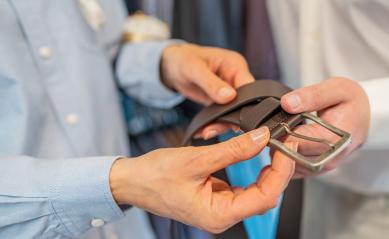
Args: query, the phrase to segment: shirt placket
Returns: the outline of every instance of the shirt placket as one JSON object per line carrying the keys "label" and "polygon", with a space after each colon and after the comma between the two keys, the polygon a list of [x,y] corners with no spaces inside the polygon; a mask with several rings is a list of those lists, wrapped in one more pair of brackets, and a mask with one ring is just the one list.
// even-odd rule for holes
{"label": "shirt placket", "polygon": [[37,67],[41,75],[42,85],[44,86],[56,116],[74,152],[75,156],[80,156],[88,154],[88,152],[93,152],[94,147],[89,138],[87,123],[82,121],[83,115],[81,98],[73,87],[66,80],[60,66],[61,59],[59,55],[56,55],[56,51],[54,41],[51,37],[49,28],[41,14],[39,5],[45,4],[40,1],[33,1],[13,0],[12,3],[29,46]]}

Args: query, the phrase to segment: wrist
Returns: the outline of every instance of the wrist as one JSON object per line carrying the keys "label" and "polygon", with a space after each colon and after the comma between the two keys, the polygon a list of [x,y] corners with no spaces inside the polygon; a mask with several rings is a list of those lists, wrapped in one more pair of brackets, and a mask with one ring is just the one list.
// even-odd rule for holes
{"label": "wrist", "polygon": [[170,45],[164,49],[161,57],[160,72],[160,78],[162,83],[168,88],[174,90],[174,85],[172,81],[171,82],[172,75],[174,75],[171,68],[169,67],[173,64],[171,64],[171,59],[174,59],[177,51],[181,48],[181,44],[174,44]]}
{"label": "wrist", "polygon": [[109,181],[111,192],[115,200],[118,205],[132,205],[131,202],[128,182],[129,178],[130,170],[129,170],[131,166],[130,165],[132,160],[129,160],[124,158],[120,158],[114,162],[111,168],[109,179]]}

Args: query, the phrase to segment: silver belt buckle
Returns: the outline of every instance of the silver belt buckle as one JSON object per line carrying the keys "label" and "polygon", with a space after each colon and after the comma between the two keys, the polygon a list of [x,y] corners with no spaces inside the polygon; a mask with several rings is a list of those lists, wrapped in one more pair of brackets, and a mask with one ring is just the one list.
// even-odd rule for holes
{"label": "silver belt buckle", "polygon": [[334,158],[340,154],[351,142],[351,136],[350,134],[327,123],[318,117],[312,114],[306,113],[301,113],[302,117],[310,120],[320,125],[328,130],[342,138],[334,144],[326,140],[303,135],[295,133],[291,130],[287,124],[281,124],[289,135],[307,140],[325,144],[331,148],[314,159],[310,159],[297,152],[294,151],[285,146],[282,142],[276,139],[272,138],[269,141],[269,145],[275,148],[296,161],[296,162],[309,170],[313,172],[320,172],[324,166]]}

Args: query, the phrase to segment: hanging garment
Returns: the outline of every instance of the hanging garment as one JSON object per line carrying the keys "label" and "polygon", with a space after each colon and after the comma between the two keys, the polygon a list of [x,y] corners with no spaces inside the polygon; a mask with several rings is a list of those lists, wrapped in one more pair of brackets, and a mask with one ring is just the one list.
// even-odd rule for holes
{"label": "hanging garment", "polygon": [[140,8],[145,14],[154,16],[167,23],[171,28],[173,24],[173,16],[174,0],[142,0]]}
{"label": "hanging garment", "polygon": [[126,0],[123,2],[125,2],[127,9],[130,14],[132,14],[140,10],[141,8],[141,1],[143,0]]}
{"label": "hanging garment", "polygon": [[279,80],[280,78],[276,56],[275,47],[272,34],[269,16],[267,11],[266,0],[246,0],[245,16],[246,22],[246,27],[244,49],[244,54],[249,64],[251,71],[256,79],[270,79]]}
{"label": "hanging garment", "polygon": [[194,43],[231,49],[241,52],[242,48],[242,36],[243,32],[242,25],[242,12],[244,4],[244,1],[228,0],[215,0],[211,1],[207,0],[198,0],[194,1],[190,0],[176,0],[174,6],[173,37],[178,38]]}

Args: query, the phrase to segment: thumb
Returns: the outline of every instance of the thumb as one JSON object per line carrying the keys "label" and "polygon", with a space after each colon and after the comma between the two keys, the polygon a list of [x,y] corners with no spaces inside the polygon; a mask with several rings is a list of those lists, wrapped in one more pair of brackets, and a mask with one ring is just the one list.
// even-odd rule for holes
{"label": "thumb", "polygon": [[203,91],[204,91],[207,96],[212,99],[213,102],[220,104],[224,104],[229,102],[236,97],[236,90],[230,85],[219,77],[213,72],[211,70],[206,64],[199,63],[199,65],[196,69],[196,73],[192,77],[192,82],[196,85]]}
{"label": "thumb", "polygon": [[[287,94],[281,98],[281,105],[287,112],[292,113],[296,113],[318,111],[332,106],[340,103],[347,100],[351,95],[345,91],[351,92],[354,87],[355,89],[354,83],[349,80],[342,78],[331,78],[333,79],[326,80],[317,84],[302,88],[296,90]],[[353,97],[352,93],[351,97]]]}
{"label": "thumb", "polygon": [[228,141],[214,145],[199,148],[199,150],[205,150],[202,155],[205,155],[205,157],[201,157],[202,162],[200,162],[200,165],[206,165],[203,170],[205,176],[209,175],[215,172],[228,166],[251,158],[258,154],[267,144],[270,137],[270,133],[268,127],[262,127],[247,133],[231,139]]}

